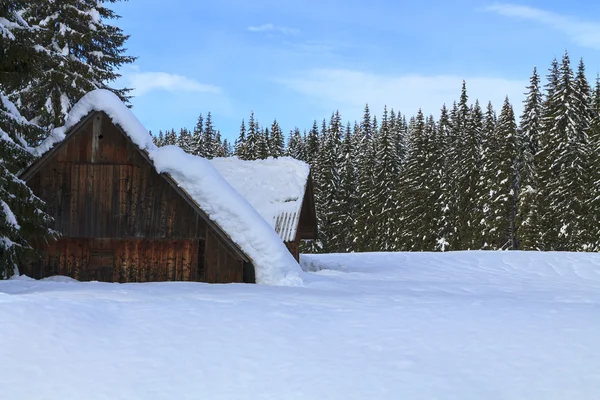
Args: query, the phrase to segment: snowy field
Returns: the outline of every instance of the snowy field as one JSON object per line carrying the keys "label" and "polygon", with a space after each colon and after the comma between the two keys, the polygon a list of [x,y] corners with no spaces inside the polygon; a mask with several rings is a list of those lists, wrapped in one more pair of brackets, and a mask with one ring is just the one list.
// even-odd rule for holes
{"label": "snowy field", "polygon": [[304,256],[305,287],[274,287],[259,285],[214,285],[186,283],[128,284],[80,283],[61,278],[39,282],[22,278],[0,282],[0,398],[9,400],[182,399],[429,399],[600,399],[600,254],[460,252],[441,254],[416,253]]}

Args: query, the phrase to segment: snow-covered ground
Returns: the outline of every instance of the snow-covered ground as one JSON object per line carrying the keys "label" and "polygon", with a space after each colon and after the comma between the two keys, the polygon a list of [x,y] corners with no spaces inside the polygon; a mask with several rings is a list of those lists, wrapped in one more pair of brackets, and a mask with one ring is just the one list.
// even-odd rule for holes
{"label": "snow-covered ground", "polygon": [[13,400],[56,399],[64,400],[123,399],[458,399],[600,399],[600,254],[460,252],[440,254],[417,253],[304,256],[302,265],[313,272],[303,275],[305,287],[274,287],[259,285],[214,285],[186,283],[125,284],[80,283],[66,279],[35,281],[22,278],[0,282],[0,398]]}

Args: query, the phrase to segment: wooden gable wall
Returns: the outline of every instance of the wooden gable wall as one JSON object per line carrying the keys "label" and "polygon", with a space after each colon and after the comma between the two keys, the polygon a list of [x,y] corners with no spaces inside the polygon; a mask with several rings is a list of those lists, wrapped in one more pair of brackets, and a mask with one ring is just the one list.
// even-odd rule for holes
{"label": "wooden gable wall", "polygon": [[46,202],[48,214],[54,218],[53,228],[63,234],[58,242],[42,246],[43,261],[24,267],[22,272],[35,278],[57,275],[66,275],[81,280],[93,280],[121,282],[136,282],[178,280],[204,281],[213,283],[242,282],[244,262],[233,249],[165,178],[159,174],[139,150],[102,111],[84,119],[38,169],[25,173],[25,179],[35,194]]}
{"label": "wooden gable wall", "polygon": [[138,149],[119,130],[104,113],[97,113],[87,121],[56,152],[48,162],[27,181],[32,190],[47,203],[47,212],[55,219],[54,228],[67,237],[110,238],[154,238],[161,239],[204,238],[207,224],[192,208],[144,158]]}

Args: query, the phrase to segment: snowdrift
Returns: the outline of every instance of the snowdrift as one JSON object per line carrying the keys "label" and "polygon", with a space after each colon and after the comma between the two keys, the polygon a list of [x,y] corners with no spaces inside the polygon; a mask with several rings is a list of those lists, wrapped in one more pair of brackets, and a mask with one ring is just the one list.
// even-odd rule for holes
{"label": "snowdrift", "polygon": [[486,252],[324,255],[304,256],[302,264],[307,270],[304,287],[278,287],[258,285],[213,285],[194,283],[107,284],[17,279],[0,282],[0,374],[3,380],[2,399],[92,400],[117,399],[371,399],[458,399],[462,400],[547,399],[597,399],[600,392],[600,258],[595,254]]}

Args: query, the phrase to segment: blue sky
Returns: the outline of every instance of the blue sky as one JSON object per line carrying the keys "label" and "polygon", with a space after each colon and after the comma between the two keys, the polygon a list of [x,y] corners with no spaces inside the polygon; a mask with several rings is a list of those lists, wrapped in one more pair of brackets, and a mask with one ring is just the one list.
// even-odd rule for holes
{"label": "blue sky", "polygon": [[486,103],[490,99],[499,110],[504,96],[509,96],[518,112],[534,64],[544,76],[553,57],[561,57],[567,48],[575,65],[580,56],[584,58],[590,80],[600,71],[600,16],[600,2],[587,1],[569,2],[550,0],[509,3],[467,0],[410,2],[393,0],[230,0],[208,1],[184,0],[132,0],[114,4],[113,9],[123,17],[118,23],[131,37],[127,44],[130,54],[140,57],[135,64],[122,69],[123,78],[117,84],[135,88],[134,113],[152,131],[169,128],[192,127],[200,113],[212,112],[215,124],[227,138],[236,138],[241,121],[253,110],[263,126],[277,118],[286,133],[294,127],[309,128],[314,119],[328,118],[338,108],[345,120],[358,120],[367,101],[379,115],[384,105],[412,116],[421,106],[425,112],[437,114],[441,105],[459,98],[461,80],[466,79],[470,96]]}

